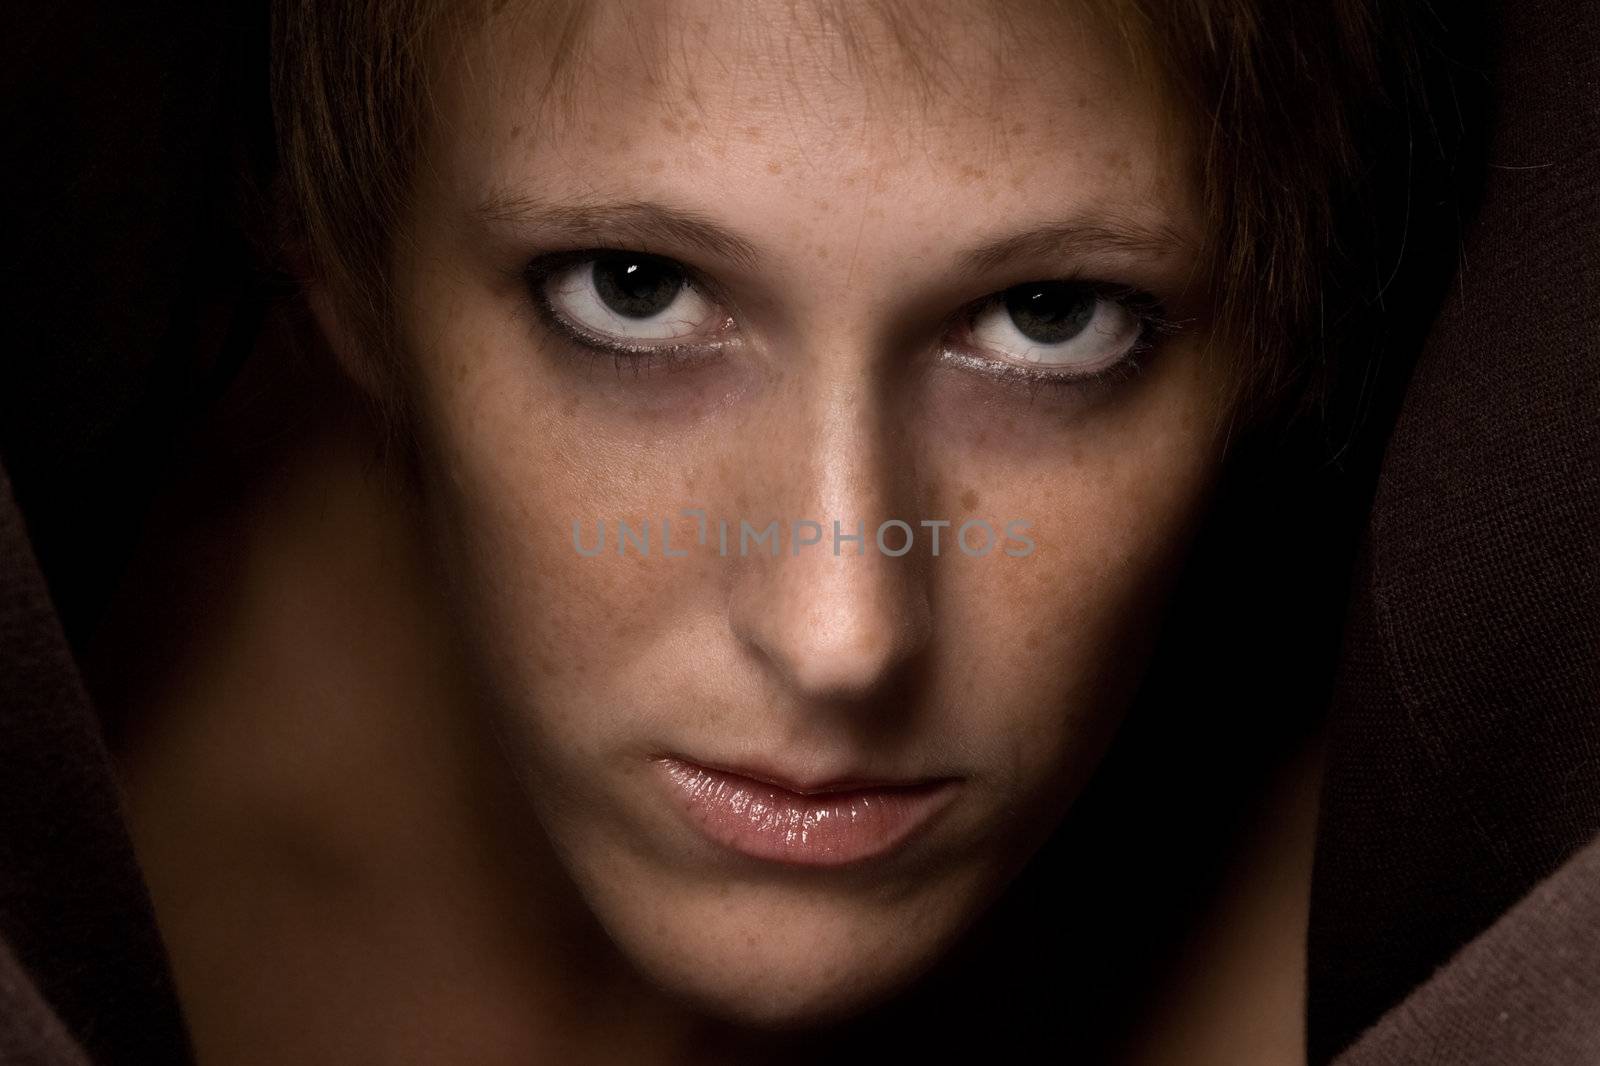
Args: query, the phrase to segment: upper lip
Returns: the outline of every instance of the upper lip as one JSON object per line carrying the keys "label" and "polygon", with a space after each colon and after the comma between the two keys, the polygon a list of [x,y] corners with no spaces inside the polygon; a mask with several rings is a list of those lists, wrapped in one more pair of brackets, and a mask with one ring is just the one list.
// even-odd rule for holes
{"label": "upper lip", "polygon": [[944,782],[951,779],[936,777],[906,778],[892,778],[856,773],[842,773],[806,780],[800,780],[764,765],[740,765],[723,762],[710,762],[671,754],[668,758],[705,769],[746,778],[800,795],[810,795],[879,789],[904,789]]}

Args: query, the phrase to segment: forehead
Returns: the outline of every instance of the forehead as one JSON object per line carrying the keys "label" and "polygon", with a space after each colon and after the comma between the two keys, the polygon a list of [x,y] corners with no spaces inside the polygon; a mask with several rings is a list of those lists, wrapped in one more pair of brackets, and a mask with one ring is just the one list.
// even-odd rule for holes
{"label": "forehead", "polygon": [[666,0],[643,4],[556,4],[513,0],[459,42],[435,91],[441,117],[433,147],[455,199],[477,205],[500,198],[662,200],[809,226],[846,204],[876,198],[879,210],[953,232],[1001,213],[1014,218],[1060,216],[1063,205],[1168,231],[1197,226],[1200,215],[1190,133],[1153,83],[1139,77],[1115,33],[1061,4],[928,2],[915,5],[821,0]]}

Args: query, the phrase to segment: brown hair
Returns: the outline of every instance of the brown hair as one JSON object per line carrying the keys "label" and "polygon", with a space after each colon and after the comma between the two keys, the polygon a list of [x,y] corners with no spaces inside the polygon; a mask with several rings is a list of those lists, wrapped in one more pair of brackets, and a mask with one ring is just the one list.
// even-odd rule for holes
{"label": "brown hair", "polygon": [[[1381,293],[1381,270],[1371,229],[1381,162],[1373,117],[1390,113],[1383,54],[1404,53],[1408,41],[1405,23],[1382,24],[1372,0],[1089,0],[1078,4],[1117,29],[1139,69],[1161,81],[1200,129],[1201,177],[1208,219],[1205,274],[1215,315],[1211,340],[1241,354],[1245,365],[1227,405],[1249,422],[1272,410],[1293,417],[1323,408],[1337,365],[1334,354],[1363,342],[1359,323]],[[469,27],[489,14],[490,6],[441,0],[274,0],[272,19],[272,98],[279,169],[274,181],[281,230],[311,277],[329,290],[352,336],[388,381],[401,371],[386,354],[399,349],[387,272],[429,116],[428,73],[445,29]],[[560,46],[579,40],[587,7],[582,2],[542,0],[539,14]],[[403,422],[403,389],[390,388],[382,399],[386,423]],[[880,0],[892,24],[898,4]],[[1074,0],[1040,0],[1064,11]],[[842,4],[835,20],[849,21]]]}

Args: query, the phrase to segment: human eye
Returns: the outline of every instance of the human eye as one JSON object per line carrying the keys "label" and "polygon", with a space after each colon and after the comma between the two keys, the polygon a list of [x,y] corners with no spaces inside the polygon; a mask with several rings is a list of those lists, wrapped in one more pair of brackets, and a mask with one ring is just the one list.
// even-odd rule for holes
{"label": "human eye", "polygon": [[533,262],[524,274],[543,322],[566,340],[589,351],[614,355],[620,364],[640,369],[657,356],[676,361],[722,347],[731,336],[732,318],[684,266],[671,259],[646,253],[614,250],[598,250],[563,254]]}
{"label": "human eye", "polygon": [[1175,328],[1166,318],[1158,297],[1128,286],[1089,281],[1047,280],[1018,284],[979,302],[962,319],[952,354],[966,365],[1028,384],[1058,385],[1069,389],[1107,383],[1137,371],[1140,357],[1153,348],[1156,337]]}

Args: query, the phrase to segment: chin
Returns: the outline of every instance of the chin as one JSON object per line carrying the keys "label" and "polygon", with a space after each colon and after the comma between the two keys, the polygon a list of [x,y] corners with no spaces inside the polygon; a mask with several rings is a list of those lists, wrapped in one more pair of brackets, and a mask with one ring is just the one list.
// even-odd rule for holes
{"label": "chin", "polygon": [[928,889],[908,896],[898,893],[864,899],[835,890],[736,881],[714,889],[685,893],[685,899],[659,898],[656,907],[639,898],[590,900],[614,944],[650,984],[700,1015],[747,1029],[797,1032],[828,1025],[868,1011],[915,983],[948,949],[966,925],[970,902],[961,894]]}
{"label": "chin", "polygon": [[662,957],[648,951],[635,956],[635,964],[643,975],[662,992],[701,1015],[742,1028],[771,1032],[805,1032],[861,1015],[911,984],[932,961],[932,953],[925,959],[896,959],[844,957],[790,959],[755,946],[738,958],[702,957]]}

